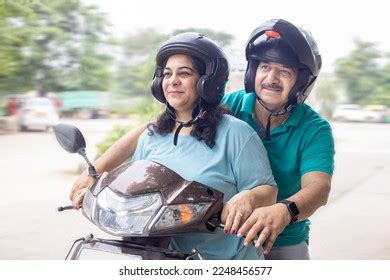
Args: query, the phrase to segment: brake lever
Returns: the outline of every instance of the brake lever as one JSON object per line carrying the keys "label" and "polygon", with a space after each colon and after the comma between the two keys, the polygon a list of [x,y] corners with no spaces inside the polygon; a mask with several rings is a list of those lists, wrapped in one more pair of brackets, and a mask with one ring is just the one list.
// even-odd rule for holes
{"label": "brake lever", "polygon": [[[220,219],[218,217],[214,217],[210,219],[206,222],[206,228],[213,232],[214,231],[218,228],[224,229],[225,225],[226,224],[221,223]],[[255,247],[256,244],[256,239],[253,239],[252,242]],[[244,235],[240,237],[246,239],[246,235]],[[257,239],[259,236],[260,235],[257,235]]]}

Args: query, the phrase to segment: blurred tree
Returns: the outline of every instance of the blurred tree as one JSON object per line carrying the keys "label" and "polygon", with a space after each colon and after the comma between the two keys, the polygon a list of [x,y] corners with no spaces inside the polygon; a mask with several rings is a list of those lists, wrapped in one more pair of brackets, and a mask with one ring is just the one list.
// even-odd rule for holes
{"label": "blurred tree", "polygon": [[165,41],[168,37],[168,35],[160,33],[153,29],[150,28],[141,30],[136,33],[125,38],[122,43],[122,51],[123,55],[119,60],[115,81],[114,92],[124,96],[148,95],[150,91],[150,86],[153,75],[155,60],[155,55],[161,43]]}
{"label": "blurred tree", "polygon": [[168,39],[168,35],[160,33],[152,28],[148,28],[139,31],[133,35],[131,35],[124,39],[123,44],[124,53],[128,58],[132,58],[141,56],[145,56],[149,57],[153,51],[156,51],[162,42]]}
{"label": "blurred tree", "polygon": [[336,74],[340,82],[345,88],[350,103],[363,103],[373,95],[381,84],[383,80],[383,69],[379,66],[379,61],[382,55],[376,47],[376,44],[371,42],[366,42],[359,40],[355,40],[355,47],[350,54],[343,58],[339,59],[336,63]]}
{"label": "blurred tree", "polygon": [[[122,44],[124,56],[121,59],[118,68],[115,81],[115,87],[114,91],[122,95],[128,96],[141,95],[150,95],[150,88],[155,66],[155,56],[161,44],[170,37],[170,35],[160,33],[153,29],[145,29],[127,37]],[[183,32],[194,31],[204,34],[217,41],[222,46],[226,46],[231,43],[233,36],[223,32],[219,32],[207,29],[195,29],[191,28],[187,29],[174,30],[171,35],[179,34]]]}
{"label": "blurred tree", "polygon": [[323,116],[329,119],[332,117],[333,111],[334,108],[338,100],[337,91],[336,93],[337,86],[335,81],[331,79],[326,79],[320,78],[316,87],[315,93],[316,101],[320,106],[320,110]]}
{"label": "blurred tree", "polygon": [[381,78],[379,82],[376,86],[374,92],[365,99],[363,101],[364,104],[368,104],[383,105],[390,107],[390,56],[388,55],[386,56],[387,62],[380,69],[381,74]]}
{"label": "blurred tree", "polygon": [[1,91],[9,91],[14,92],[34,88],[40,92],[51,91],[79,89],[105,90],[109,88],[110,78],[109,63],[112,57],[108,53],[109,34],[105,31],[108,24],[102,14],[93,6],[87,6],[76,0],[54,0],[29,1],[5,1],[0,7],[0,16],[1,39],[0,58],[3,65],[3,60],[8,61],[0,70],[0,77]]}
{"label": "blurred tree", "polygon": [[24,59],[24,46],[26,46],[31,39],[31,34],[25,24],[27,20],[31,19],[32,15],[31,10],[29,7],[11,1],[5,2],[0,3],[0,95],[4,94],[15,93],[22,89],[28,89],[31,85],[28,78],[31,74]]}

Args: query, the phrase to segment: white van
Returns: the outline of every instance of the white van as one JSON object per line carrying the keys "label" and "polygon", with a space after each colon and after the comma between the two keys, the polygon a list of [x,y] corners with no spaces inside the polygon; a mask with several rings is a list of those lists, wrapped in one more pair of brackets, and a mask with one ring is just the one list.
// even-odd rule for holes
{"label": "white van", "polygon": [[362,108],[357,104],[342,104],[337,107],[333,114],[332,118],[337,121],[345,121],[368,122],[378,122],[382,121],[383,116],[381,112],[376,111],[366,110]]}

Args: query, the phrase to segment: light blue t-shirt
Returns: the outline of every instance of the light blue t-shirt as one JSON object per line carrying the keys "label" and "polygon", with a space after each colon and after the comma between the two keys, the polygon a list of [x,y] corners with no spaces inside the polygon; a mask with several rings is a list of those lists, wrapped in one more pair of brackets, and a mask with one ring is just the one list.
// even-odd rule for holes
{"label": "light blue t-shirt", "polygon": [[[257,186],[266,184],[276,186],[271,170],[266,151],[256,132],[247,124],[229,115],[225,115],[218,127],[215,141],[216,145],[210,149],[203,141],[199,141],[191,135],[179,135],[177,145],[173,146],[173,132],[163,136],[155,132],[151,136],[147,129],[142,135],[138,142],[137,148],[133,157],[133,161],[145,159],[159,163],[173,170],[186,180],[199,182],[218,190],[224,193],[224,200],[228,201],[234,195],[243,190],[247,190]],[[221,229],[217,229],[215,233],[193,233],[174,236],[173,246],[183,252],[190,253],[195,247],[207,259],[263,259],[262,249],[256,251],[254,246],[243,247],[243,239],[230,234],[224,234]]]}

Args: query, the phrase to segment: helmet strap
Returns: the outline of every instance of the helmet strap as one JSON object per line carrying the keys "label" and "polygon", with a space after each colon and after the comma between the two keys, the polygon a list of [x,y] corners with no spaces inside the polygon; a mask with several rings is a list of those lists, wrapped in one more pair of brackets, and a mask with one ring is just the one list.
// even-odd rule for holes
{"label": "helmet strap", "polygon": [[166,109],[168,114],[170,118],[176,121],[176,114],[174,108],[166,101],[165,100]]}
{"label": "helmet strap", "polygon": [[271,115],[275,116],[279,116],[284,114],[290,111],[294,107],[290,105],[290,101],[289,101],[280,107],[279,109],[273,110],[267,107],[262,99],[256,94],[256,99],[261,106],[268,111]]}
{"label": "helmet strap", "polygon": [[[186,122],[178,121],[176,119],[176,115],[174,111],[174,108],[167,102],[166,101],[166,106],[168,113],[169,117],[179,124],[179,125],[176,129],[174,135],[174,145],[177,146],[178,136],[180,132],[183,127],[190,127],[195,124],[200,120],[205,119],[207,115],[207,111],[203,109],[201,105],[198,105],[195,109],[194,107],[194,112],[198,108],[200,108],[198,114],[192,119]],[[200,100],[199,104],[202,104],[202,100]]]}
{"label": "helmet strap", "polygon": [[266,126],[265,136],[265,140],[269,141],[270,139],[270,132],[271,118],[273,115],[271,112],[268,117],[268,118]]}
{"label": "helmet strap", "polygon": [[285,114],[291,111],[293,107],[297,104],[293,102],[293,98],[289,98],[288,102],[286,103],[278,109],[274,110],[272,110],[266,106],[264,101],[256,94],[256,99],[260,105],[270,113],[268,117],[266,126],[265,135],[265,140],[270,140],[271,116],[280,116]]}
{"label": "helmet strap", "polygon": [[178,136],[180,132],[183,127],[190,127],[195,124],[201,119],[203,119],[206,117],[207,113],[208,112],[200,108],[200,110],[197,116],[194,118],[186,122],[183,122],[175,120],[179,125],[176,129],[174,135],[174,145],[177,146]]}

